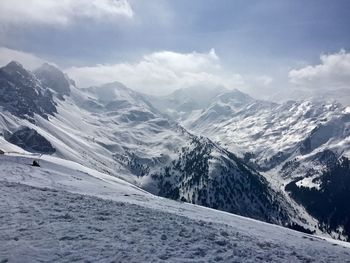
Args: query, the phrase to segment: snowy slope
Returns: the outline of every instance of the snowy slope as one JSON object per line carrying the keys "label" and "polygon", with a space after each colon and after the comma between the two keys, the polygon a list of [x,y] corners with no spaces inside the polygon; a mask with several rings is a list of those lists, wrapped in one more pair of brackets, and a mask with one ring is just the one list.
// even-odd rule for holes
{"label": "snowy slope", "polygon": [[40,162],[41,168],[29,166],[34,155],[0,155],[0,205],[1,213],[0,220],[2,228],[0,235],[0,260],[4,262],[52,261],[66,262],[70,261],[131,262],[160,262],[164,261],[179,262],[243,262],[346,262],[350,256],[350,249],[346,243],[331,241],[257,221],[202,207],[161,198],[147,193],[123,181],[72,162],[47,156]]}

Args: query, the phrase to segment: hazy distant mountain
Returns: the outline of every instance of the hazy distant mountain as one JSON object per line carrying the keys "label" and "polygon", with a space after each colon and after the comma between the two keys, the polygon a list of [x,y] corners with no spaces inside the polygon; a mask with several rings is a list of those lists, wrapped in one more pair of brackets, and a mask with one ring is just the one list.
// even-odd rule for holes
{"label": "hazy distant mountain", "polygon": [[348,88],[337,88],[332,90],[324,90],[320,89],[316,90],[308,89],[290,89],[280,92],[269,97],[269,100],[280,102],[284,102],[288,100],[313,100],[333,102],[338,102],[346,106],[350,106],[350,92]]}
{"label": "hazy distant mountain", "polygon": [[195,87],[179,89],[175,91],[169,95],[160,97],[154,96],[147,96],[148,100],[157,108],[162,112],[166,114],[175,119],[182,118],[186,117],[190,112],[197,110],[201,110],[209,106],[213,99],[220,94],[228,90],[222,87],[193,86]]}

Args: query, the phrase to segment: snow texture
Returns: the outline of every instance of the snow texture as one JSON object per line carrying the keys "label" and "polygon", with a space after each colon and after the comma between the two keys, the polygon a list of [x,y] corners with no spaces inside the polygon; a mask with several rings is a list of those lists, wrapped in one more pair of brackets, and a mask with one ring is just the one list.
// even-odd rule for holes
{"label": "snow texture", "polygon": [[124,262],[280,262],[350,262],[350,247],[345,247],[347,243],[326,240],[280,227],[206,208],[156,197],[114,177],[100,173],[71,162],[50,157],[40,162],[40,168],[30,166],[31,157],[18,156],[0,156],[0,262],[7,262]]}

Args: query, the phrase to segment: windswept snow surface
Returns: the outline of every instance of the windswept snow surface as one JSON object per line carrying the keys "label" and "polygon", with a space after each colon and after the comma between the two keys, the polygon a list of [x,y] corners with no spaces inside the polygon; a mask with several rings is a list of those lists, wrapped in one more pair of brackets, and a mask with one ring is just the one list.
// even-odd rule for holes
{"label": "windswept snow surface", "polygon": [[269,224],[198,206],[169,200],[152,195],[122,180],[93,170],[72,162],[48,156],[40,160],[41,168],[29,166],[36,156],[30,155],[1,155],[0,162],[0,262],[51,262],[55,261],[64,262],[81,261],[102,262],[240,262],[350,262],[350,249],[346,243],[324,240],[318,237],[305,234]]}

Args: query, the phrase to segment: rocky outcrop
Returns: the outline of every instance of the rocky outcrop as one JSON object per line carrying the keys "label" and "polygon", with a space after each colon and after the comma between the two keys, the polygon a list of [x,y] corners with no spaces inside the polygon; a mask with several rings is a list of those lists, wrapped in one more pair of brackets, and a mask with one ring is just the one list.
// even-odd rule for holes
{"label": "rocky outcrop", "polygon": [[55,149],[47,139],[41,135],[35,130],[28,127],[24,127],[7,136],[6,140],[20,147],[25,150],[32,152],[36,152],[40,153],[51,154],[55,152],[56,151]]}

